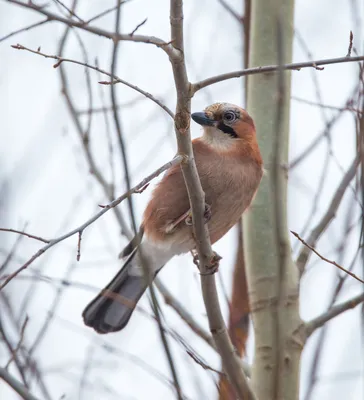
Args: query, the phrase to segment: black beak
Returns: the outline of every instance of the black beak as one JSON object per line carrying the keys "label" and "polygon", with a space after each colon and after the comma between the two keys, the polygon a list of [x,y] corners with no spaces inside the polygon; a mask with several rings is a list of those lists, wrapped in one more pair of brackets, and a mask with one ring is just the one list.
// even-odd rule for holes
{"label": "black beak", "polygon": [[216,123],[216,121],[212,119],[208,118],[204,112],[197,112],[192,114],[191,115],[192,119],[197,123],[203,126],[214,126]]}

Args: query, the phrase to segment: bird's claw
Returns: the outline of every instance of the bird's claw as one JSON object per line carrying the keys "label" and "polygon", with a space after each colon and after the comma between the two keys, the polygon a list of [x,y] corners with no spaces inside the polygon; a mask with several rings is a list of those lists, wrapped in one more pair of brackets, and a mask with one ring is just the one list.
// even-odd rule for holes
{"label": "bird's claw", "polygon": [[[211,206],[209,204],[205,203],[204,218],[204,222],[206,223],[210,221],[212,214],[211,210]],[[192,211],[190,210],[185,220],[186,225],[191,226],[192,224]]]}
{"label": "bird's claw", "polygon": [[212,216],[211,206],[209,204],[205,203],[205,207],[204,216],[205,223],[209,222]]}
{"label": "bird's claw", "polygon": [[[222,258],[219,254],[214,251],[213,250],[213,255],[210,261],[209,265],[206,266],[207,271],[205,272],[200,272],[201,275],[211,275],[215,274],[218,270],[219,266],[219,263]],[[193,263],[201,270],[198,256],[197,252],[192,252],[193,258]]]}

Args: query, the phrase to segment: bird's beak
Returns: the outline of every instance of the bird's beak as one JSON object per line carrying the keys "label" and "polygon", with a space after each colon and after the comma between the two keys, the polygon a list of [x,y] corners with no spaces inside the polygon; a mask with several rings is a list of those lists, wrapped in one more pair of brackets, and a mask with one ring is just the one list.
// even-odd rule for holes
{"label": "bird's beak", "polygon": [[204,112],[196,112],[191,115],[192,119],[197,123],[203,126],[214,126],[216,123],[216,121],[212,119],[208,118]]}

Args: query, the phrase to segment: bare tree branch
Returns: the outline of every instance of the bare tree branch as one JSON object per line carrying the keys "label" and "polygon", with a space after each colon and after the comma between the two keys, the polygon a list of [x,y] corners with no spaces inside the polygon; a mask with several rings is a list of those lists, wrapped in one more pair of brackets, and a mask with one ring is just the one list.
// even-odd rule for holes
{"label": "bare tree branch", "polygon": [[145,178],[138,184],[128,191],[116,199],[112,202],[104,206],[102,206],[102,210],[85,222],[85,223],[71,231],[57,238],[53,239],[45,246],[40,249],[24,264],[18,269],[14,272],[6,277],[4,281],[0,286],[0,291],[15,277],[22,271],[24,270],[45,252],[56,244],[84,230],[98,219],[104,214],[111,209],[115,207],[132,194],[143,187],[150,181],[159,175],[166,170],[173,166],[181,163],[184,157],[181,155],[177,155],[174,159],[164,165]]}
{"label": "bare tree branch", "polygon": [[204,221],[205,199],[194,160],[190,134],[190,116],[191,98],[193,94],[188,80],[184,56],[183,25],[183,0],[171,0],[170,5],[171,42],[175,50],[174,55],[170,56],[177,94],[177,100],[175,122],[175,128],[179,153],[187,156],[187,162],[181,164],[183,174],[189,198],[193,223],[193,230],[196,240],[196,245],[201,273],[201,282],[204,301],[209,321],[210,329],[219,352],[222,358],[223,367],[239,398],[248,400],[256,398],[249,386],[242,369],[240,361],[232,345],[222,316],[217,294],[215,278],[209,271],[216,261],[211,246],[208,229]]}
{"label": "bare tree branch", "polygon": [[295,100],[295,101],[309,105],[314,106],[321,108],[340,111],[342,112],[345,111],[353,112],[358,114],[362,114],[362,111],[349,105],[348,104],[342,107],[338,106],[328,105],[330,104],[324,104],[322,103],[309,100],[299,97],[295,96],[291,96],[291,99]]}
{"label": "bare tree branch", "polygon": [[331,308],[326,312],[310,321],[306,323],[304,328],[305,332],[307,338],[311,336],[314,331],[321,327],[329,321],[339,315],[350,309],[354,308],[358,305],[364,302],[364,293],[363,293],[351,299],[340,304],[336,305]]}
{"label": "bare tree branch", "polygon": [[224,0],[218,0],[218,1],[221,5],[236,21],[241,24],[244,23],[244,17],[240,15]]}
{"label": "bare tree branch", "polygon": [[298,235],[299,234],[291,230],[291,232],[297,239],[301,241],[303,245],[313,252],[324,261],[331,264],[335,266],[347,274],[351,276],[355,279],[364,284],[364,280],[363,280],[356,275],[350,271],[346,269],[334,261],[328,259],[321,255],[315,248],[311,246]]}
{"label": "bare tree branch", "polygon": [[11,387],[25,400],[38,400],[37,398],[30,393],[26,387],[17,380],[14,378],[12,376],[5,368],[1,367],[0,368],[0,378],[1,378]]}
{"label": "bare tree branch", "polygon": [[38,13],[45,15],[51,21],[57,21],[69,26],[75,27],[97,35],[118,41],[122,40],[125,41],[131,41],[139,43],[152,44],[160,48],[166,52],[168,56],[172,56],[176,53],[174,48],[171,43],[167,43],[161,39],[153,36],[138,35],[122,34],[117,34],[114,32],[107,31],[100,28],[90,26],[85,23],[66,18],[63,17],[48,11],[43,7],[37,5],[30,1],[25,3],[18,0],[7,0],[8,3],[19,5],[19,6],[36,11]]}
{"label": "bare tree branch", "polygon": [[49,243],[50,241],[50,240],[42,238],[42,237],[37,236],[21,231],[13,229],[7,228],[0,228],[0,231],[16,233],[33,239],[46,243]]}
{"label": "bare tree branch", "polygon": [[26,317],[20,331],[20,337],[18,343],[16,347],[13,351],[11,357],[7,363],[5,367],[5,369],[8,369],[13,360],[16,358],[16,355],[22,345],[24,338],[25,330],[29,319],[27,315]]}
{"label": "bare tree branch", "polygon": [[55,68],[60,67],[61,63],[66,62],[75,64],[83,66],[101,73],[110,77],[112,80],[111,82],[103,81],[98,82],[101,84],[112,84],[121,83],[136,91],[140,93],[154,102],[158,105],[165,111],[173,118],[174,118],[173,112],[159,100],[149,93],[134,85],[96,66],[93,66],[87,63],[71,59],[65,58],[55,55],[51,55],[43,53],[40,51],[33,50],[19,44],[10,46],[15,49],[20,50],[25,50],[34,54],[42,56],[46,58],[54,59],[58,61],[53,67]]}
{"label": "bare tree branch", "polygon": [[164,285],[160,279],[156,278],[154,282],[156,286],[162,295],[164,299],[165,303],[175,310],[175,311],[181,318],[191,329],[197,335],[213,348],[216,350],[215,344],[211,335],[201,326],[198,323],[183,305],[169,292],[168,288]]}
{"label": "bare tree branch", "polygon": [[120,5],[118,4],[117,5],[107,9],[91,18],[86,21],[86,24],[88,24],[91,22],[95,21],[95,20],[100,18],[108,14],[109,13],[114,11],[121,5],[123,5],[129,1],[131,0],[125,0],[121,2]]}
{"label": "bare tree branch", "polygon": [[360,163],[360,157],[356,157],[350,167],[346,173],[343,177],[327,210],[317,225],[312,231],[309,236],[307,240],[308,245],[304,245],[301,250],[297,259],[296,263],[301,274],[303,273],[309,258],[310,252],[310,247],[314,247],[320,237],[325,230],[329,225],[335,216],[345,192],[351,181],[354,177],[356,173],[357,168]]}
{"label": "bare tree branch", "polygon": [[11,37],[23,32],[28,31],[39,26],[43,25],[48,22],[50,21],[47,17],[46,19],[33,24],[29,25],[25,27],[12,32],[0,38],[0,42],[4,41]]}
{"label": "bare tree branch", "polygon": [[80,21],[81,23],[85,23],[85,21],[79,17],[79,16],[75,14],[74,9],[70,9],[69,7],[59,0],[52,0],[54,1],[62,8],[66,10],[69,14],[70,17],[74,17]]}
{"label": "bare tree branch", "polygon": [[191,91],[193,96],[197,91],[210,85],[234,78],[238,78],[243,76],[259,74],[264,73],[274,72],[278,72],[280,68],[283,70],[296,70],[298,71],[303,68],[314,68],[320,70],[322,69],[317,67],[322,65],[339,64],[350,62],[364,61],[364,56],[357,56],[355,57],[342,57],[330,59],[325,59],[313,61],[288,64],[285,64],[281,66],[277,65],[264,66],[249,68],[244,70],[231,72],[211,77],[196,83],[191,84]]}

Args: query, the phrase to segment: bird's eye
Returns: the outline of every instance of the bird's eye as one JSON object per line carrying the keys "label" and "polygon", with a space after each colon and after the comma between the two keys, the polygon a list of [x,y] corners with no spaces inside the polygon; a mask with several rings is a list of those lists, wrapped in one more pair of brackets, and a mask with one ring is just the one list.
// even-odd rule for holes
{"label": "bird's eye", "polygon": [[224,121],[228,123],[231,123],[235,121],[236,119],[236,115],[235,113],[231,111],[227,111],[223,116]]}

